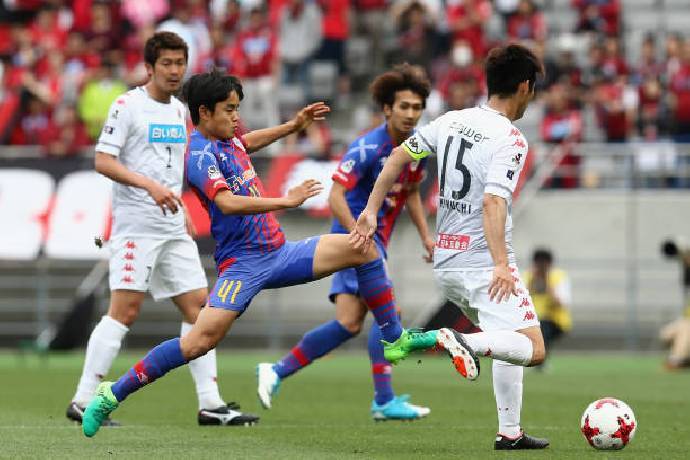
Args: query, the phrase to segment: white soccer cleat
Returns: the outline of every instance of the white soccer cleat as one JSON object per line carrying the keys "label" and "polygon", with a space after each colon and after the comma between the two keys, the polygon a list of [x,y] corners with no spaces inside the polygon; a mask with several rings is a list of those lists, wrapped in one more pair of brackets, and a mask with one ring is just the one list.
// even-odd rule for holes
{"label": "white soccer cleat", "polygon": [[452,360],[457,372],[469,380],[475,380],[479,377],[480,369],[480,365],[479,360],[474,352],[464,339],[460,333],[452,329],[443,328],[438,331],[437,338],[438,345],[447,351]]}
{"label": "white soccer cleat", "polygon": [[273,368],[273,363],[261,363],[257,365],[257,380],[258,378],[257,394],[264,409],[271,409],[271,397],[278,392],[281,380]]}

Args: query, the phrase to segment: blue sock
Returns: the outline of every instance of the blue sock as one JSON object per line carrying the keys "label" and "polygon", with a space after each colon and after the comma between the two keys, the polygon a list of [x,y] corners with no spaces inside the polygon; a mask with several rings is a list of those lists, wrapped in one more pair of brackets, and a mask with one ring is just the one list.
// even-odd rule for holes
{"label": "blue sock", "polygon": [[292,350],[273,366],[274,369],[281,379],[289,376],[309,364],[314,360],[326,354],[354,336],[337,321],[335,320],[323,324],[308,332],[304,335],[302,339]]}
{"label": "blue sock", "polygon": [[387,276],[383,260],[380,258],[356,267],[358,284],[361,296],[374,316],[376,322],[381,329],[382,336],[388,342],[393,342],[399,338],[402,332],[402,327],[396,309],[391,280]]}
{"label": "blue sock", "polygon": [[115,382],[111,389],[117,400],[121,402],[129,395],[145,385],[151,383],[171,370],[181,366],[187,363],[181,352],[179,337],[161,343],[157,346],[150,350],[148,354]]}
{"label": "blue sock", "polygon": [[368,351],[372,367],[372,375],[374,386],[374,397],[376,404],[381,405],[385,404],[392,400],[395,395],[392,386],[392,367],[388,361],[384,359],[383,348],[381,341],[382,336],[381,331],[377,324],[373,323],[368,335]]}

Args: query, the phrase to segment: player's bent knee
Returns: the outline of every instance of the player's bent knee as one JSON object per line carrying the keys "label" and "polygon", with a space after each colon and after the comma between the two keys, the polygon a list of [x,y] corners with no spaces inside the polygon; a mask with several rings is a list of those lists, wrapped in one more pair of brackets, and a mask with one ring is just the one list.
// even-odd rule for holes
{"label": "player's bent knee", "polygon": [[354,336],[358,336],[362,329],[362,323],[363,322],[352,319],[354,320],[351,320],[339,321],[342,326],[351,334]]}
{"label": "player's bent knee", "polygon": [[132,305],[120,306],[116,308],[111,307],[108,312],[108,316],[112,318],[122,324],[129,327],[135,322],[138,317],[139,313],[139,305],[130,304]]}

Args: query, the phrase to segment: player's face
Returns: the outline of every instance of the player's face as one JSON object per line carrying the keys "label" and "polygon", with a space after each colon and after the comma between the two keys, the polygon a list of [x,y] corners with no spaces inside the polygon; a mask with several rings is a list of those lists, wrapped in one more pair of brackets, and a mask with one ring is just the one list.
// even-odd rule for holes
{"label": "player's face", "polygon": [[183,50],[177,50],[161,49],[154,66],[149,71],[154,85],[161,91],[170,94],[176,93],[180,88],[182,84],[184,75],[186,71],[187,65]]}
{"label": "player's face", "polygon": [[518,95],[519,99],[517,116],[516,116],[515,120],[521,119],[523,116],[530,102],[534,99],[535,95],[535,87],[529,88],[529,81],[525,81],[520,84],[518,91]]}
{"label": "player's face", "polygon": [[395,95],[395,100],[392,106],[384,105],[384,113],[389,125],[393,130],[406,136],[411,133],[422,115],[424,102],[421,96],[409,90],[397,91]]}
{"label": "player's face", "polygon": [[209,120],[207,128],[214,137],[220,139],[231,139],[234,135],[239,122],[239,111],[240,101],[236,92],[232,91],[226,100],[216,103],[214,111]]}

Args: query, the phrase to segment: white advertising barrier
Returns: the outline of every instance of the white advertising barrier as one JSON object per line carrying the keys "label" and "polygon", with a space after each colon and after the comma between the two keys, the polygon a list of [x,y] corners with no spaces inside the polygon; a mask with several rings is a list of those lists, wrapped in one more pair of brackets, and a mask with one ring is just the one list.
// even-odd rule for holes
{"label": "white advertising barrier", "polygon": [[98,235],[102,235],[109,223],[111,192],[111,181],[95,171],[80,171],[69,174],[62,179],[58,186],[54,206],[49,223],[49,234],[46,243],[46,256],[51,258],[68,259],[100,259],[107,258],[108,250],[98,248],[94,243],[94,238]]}
{"label": "white advertising barrier", "polygon": [[31,260],[37,257],[41,248],[43,237],[43,218],[50,205],[54,187],[54,179],[47,173],[42,171],[21,169],[1,169],[0,174],[0,259],[11,260]]}

